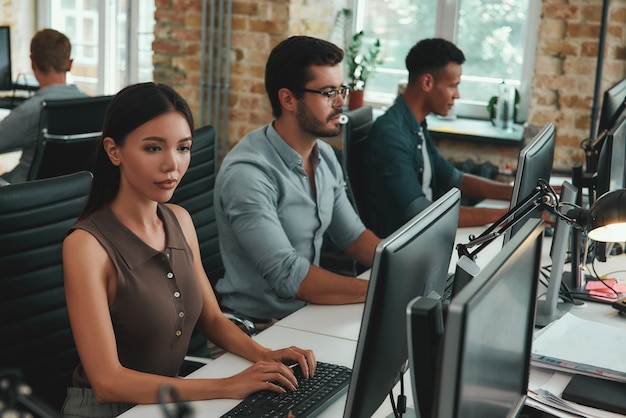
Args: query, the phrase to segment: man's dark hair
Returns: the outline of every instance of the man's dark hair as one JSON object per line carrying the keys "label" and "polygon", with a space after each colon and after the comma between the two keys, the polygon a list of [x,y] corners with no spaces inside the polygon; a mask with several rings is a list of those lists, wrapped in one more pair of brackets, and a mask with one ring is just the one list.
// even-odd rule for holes
{"label": "man's dark hair", "polygon": [[330,42],[320,39],[307,36],[292,36],[279,43],[271,52],[266,63],[265,76],[265,86],[272,108],[273,116],[277,118],[281,115],[282,111],[277,92],[282,88],[287,88],[294,92],[296,98],[301,97],[302,93],[296,90],[303,88],[312,78],[309,68],[314,65],[328,65],[333,66],[338,64],[342,61],[344,54],[340,48]]}
{"label": "man's dark hair", "polygon": [[405,61],[406,67],[409,72],[409,82],[413,81],[420,75],[427,73],[431,73],[436,77],[438,71],[445,67],[449,62],[454,62],[460,65],[464,63],[465,57],[462,51],[451,42],[441,38],[431,38],[421,40],[413,46],[407,55]]}

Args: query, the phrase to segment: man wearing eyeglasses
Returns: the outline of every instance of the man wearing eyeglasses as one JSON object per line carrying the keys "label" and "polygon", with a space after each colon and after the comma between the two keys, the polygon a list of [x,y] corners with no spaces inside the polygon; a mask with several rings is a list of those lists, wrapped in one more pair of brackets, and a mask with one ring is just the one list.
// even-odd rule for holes
{"label": "man wearing eyeglasses", "polygon": [[293,36],[279,43],[271,52],[266,65],[265,82],[274,118],[272,122],[246,135],[225,157],[216,179],[215,204],[221,251],[226,275],[215,285],[224,308],[258,323],[282,318],[309,303],[324,304],[340,304],[364,302],[368,281],[333,273],[318,267],[323,237],[326,231],[336,245],[363,265],[371,266],[376,246],[380,240],[364,226],[347,198],[341,166],[331,146],[318,138],[338,136],[341,129],[339,121],[349,90],[343,83],[342,68],[343,51],[329,42],[306,36]]}

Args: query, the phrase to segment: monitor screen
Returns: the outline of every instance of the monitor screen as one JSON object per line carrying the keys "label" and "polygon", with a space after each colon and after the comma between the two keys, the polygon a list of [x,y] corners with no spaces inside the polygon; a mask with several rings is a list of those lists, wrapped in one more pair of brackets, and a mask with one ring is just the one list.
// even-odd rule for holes
{"label": "monitor screen", "polygon": [[[418,298],[407,307],[410,329],[425,330],[420,338],[409,339],[413,344],[423,347],[411,350],[411,357],[417,365],[424,359],[415,355],[430,349],[439,359],[430,382],[434,388],[432,398],[416,395],[421,409],[423,403],[431,402],[433,415],[442,418],[453,418],[514,417],[521,411],[527,394],[538,276],[541,266],[541,249],[543,237],[543,220],[531,219],[526,221],[520,230],[484,268],[481,272],[454,297],[448,306],[444,321],[440,305],[434,303],[426,304]],[[412,366],[411,373],[414,383],[422,380],[421,368]],[[426,327],[420,317],[435,321]],[[425,310],[434,309],[438,314],[423,314]],[[425,348],[429,346],[434,347],[441,345],[441,350]],[[414,320],[423,326],[415,328]]]}
{"label": "monitor screen", "polygon": [[603,131],[611,129],[617,120],[625,105],[626,97],[626,79],[623,79],[604,92],[600,116],[598,122],[598,126],[597,135],[600,135]]}
{"label": "monitor screen", "polygon": [[[551,267],[547,291],[544,299],[537,300],[537,308],[535,321],[535,325],[539,327],[545,326],[559,318],[573,307],[573,303],[559,302],[559,296],[564,268],[566,262],[569,245],[571,238],[571,227],[565,219],[557,217],[550,251]],[[575,205],[578,191],[577,188],[570,183],[566,181],[562,184],[559,202],[559,210],[564,214]]]}
{"label": "monitor screen", "polygon": [[11,54],[10,31],[10,27],[6,26],[0,26],[0,91],[12,90],[13,86],[11,64]]}
{"label": "monitor screen", "polygon": [[352,418],[369,418],[379,407],[404,373],[408,359],[406,325],[406,307],[409,301],[417,296],[424,295],[439,299],[443,294],[457,229],[460,204],[460,190],[453,188],[381,242],[376,249],[360,330],[344,416]]}
{"label": "monitor screen", "polygon": [[[543,179],[548,184],[551,174],[554,156],[555,140],[555,127],[551,122],[544,126],[526,146],[521,150],[519,155],[516,175],[514,181],[512,198],[510,205],[510,209],[514,208],[524,201],[528,196],[532,194],[538,183],[539,179]],[[520,228],[525,218],[530,217],[540,218],[543,209],[539,206],[535,210],[524,216],[516,215],[510,222],[516,223],[506,232],[503,243],[506,243]]]}

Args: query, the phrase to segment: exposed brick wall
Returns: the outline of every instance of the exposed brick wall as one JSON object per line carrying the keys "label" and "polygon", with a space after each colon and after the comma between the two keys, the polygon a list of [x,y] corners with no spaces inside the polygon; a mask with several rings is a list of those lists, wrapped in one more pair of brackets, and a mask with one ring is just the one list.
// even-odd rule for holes
{"label": "exposed brick wall", "polygon": [[[528,136],[549,121],[557,125],[557,149],[555,159],[555,168],[566,170],[575,162],[583,162],[583,156],[579,143],[589,135],[603,0],[543,0],[529,117]],[[265,61],[270,50],[278,42],[288,36],[296,34],[306,34],[329,39],[336,11],[352,4],[349,0],[233,0],[232,32],[230,58],[228,141],[230,147],[249,131],[271,120],[271,110],[265,94],[263,76]],[[203,26],[207,29],[207,23],[202,21],[202,0],[155,0],[156,18],[154,49],[155,81],[168,83],[186,97],[192,108],[196,120],[200,120],[201,40]],[[609,5],[608,22],[601,92],[626,76],[626,0],[610,0]],[[440,146],[444,154],[458,160],[472,158],[479,162],[490,160],[503,168],[516,163],[516,151],[508,148],[470,145],[443,141]],[[26,29],[15,14],[16,5],[27,7],[28,3],[11,0],[0,0],[0,23],[13,25],[16,39]],[[223,0],[211,0],[216,5]]]}
{"label": "exposed brick wall", "polygon": [[[533,79],[529,116],[525,136],[527,142],[545,123],[553,122],[557,128],[554,168],[568,173],[574,163],[585,161],[580,143],[589,136],[591,120],[591,108],[593,100],[602,8],[602,0],[544,0],[542,6],[542,16],[539,29],[539,37],[535,60],[535,73]],[[611,0],[610,3],[602,77],[601,92],[626,76],[626,41],[625,36],[626,0]],[[462,161],[469,158],[477,162],[489,161],[499,166],[502,173],[516,166],[518,149],[514,148],[490,146],[478,147],[472,143],[441,141],[438,146],[444,155],[456,161]],[[600,96],[597,110],[598,116],[602,98]]]}
{"label": "exposed brick wall", "polygon": [[[598,50],[598,44],[601,28],[602,0],[544,0],[543,4],[529,117],[529,123],[540,125],[553,121],[557,127],[557,152],[555,156],[555,167],[568,169],[575,162],[582,162],[584,157],[580,147],[580,142],[589,136],[591,120],[591,108],[593,101]],[[601,92],[626,76],[626,0],[614,0],[609,2],[608,20],[602,78]],[[597,104],[598,115],[602,97]]]}
{"label": "exposed brick wall", "polygon": [[[336,11],[345,6],[343,0],[234,0],[232,6],[230,62],[228,131],[227,141],[229,149],[248,132],[272,120],[271,109],[265,93],[264,80],[265,63],[270,50],[280,41],[291,35],[305,34],[329,39]],[[170,84],[186,97],[192,107],[195,117],[199,121],[200,85],[200,64],[202,17],[202,0],[156,0],[156,23],[154,48],[155,80]],[[214,120],[208,121],[212,124],[220,123]],[[219,9],[219,0],[214,7]]]}
{"label": "exposed brick wall", "polygon": [[[579,143],[589,135],[602,7],[602,0],[543,0],[529,118],[528,136],[549,121],[557,125],[557,148],[554,167],[567,171],[574,162],[583,162],[583,156]],[[329,39],[336,10],[350,5],[343,0],[233,0],[232,33],[230,56],[230,74],[228,143],[231,147],[247,132],[271,120],[271,110],[265,94],[263,79],[265,61],[270,50],[278,42],[288,36],[296,34],[307,34]],[[187,98],[195,112],[199,109],[201,12],[202,0],[156,0],[155,80],[171,84]],[[602,87],[602,91],[626,76],[626,0],[611,0],[610,4]],[[489,160],[504,168],[515,164],[517,156],[516,149],[486,146],[479,150],[475,145],[441,142],[441,149],[444,154],[465,159],[469,155],[476,155],[477,162]]]}
{"label": "exposed brick wall", "polygon": [[187,99],[194,114],[195,119],[198,120],[198,115],[200,99],[199,93],[200,77],[200,61],[202,21],[202,2],[198,0],[155,0],[156,9],[155,14],[155,39],[153,43],[154,80],[158,82],[169,84]]}

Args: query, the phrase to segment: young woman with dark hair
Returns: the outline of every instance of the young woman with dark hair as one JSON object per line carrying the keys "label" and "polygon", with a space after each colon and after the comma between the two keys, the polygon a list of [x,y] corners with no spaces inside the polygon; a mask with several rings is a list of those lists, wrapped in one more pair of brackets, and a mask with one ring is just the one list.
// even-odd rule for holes
{"label": "young woman with dark hair", "polygon": [[[185,100],[170,87],[153,83],[141,83],[124,88],[115,96],[107,109],[100,146],[95,161],[93,186],[85,210],[64,241],[63,252],[66,299],[73,333],[81,362],[75,371],[63,412],[65,417],[95,417],[116,416],[137,403],[157,403],[159,390],[164,384],[175,388],[181,399],[240,398],[259,390],[285,391],[277,383],[294,390],[298,383],[287,363],[298,362],[307,375],[313,375],[316,363],[312,351],[292,347],[274,351],[257,344],[223,315],[202,266],[197,236],[190,216],[184,208],[167,203],[189,166],[193,127],[192,115]],[[227,350],[255,363],[237,375],[219,379],[181,379],[176,376],[186,354],[191,335],[196,325],[208,339]]]}

